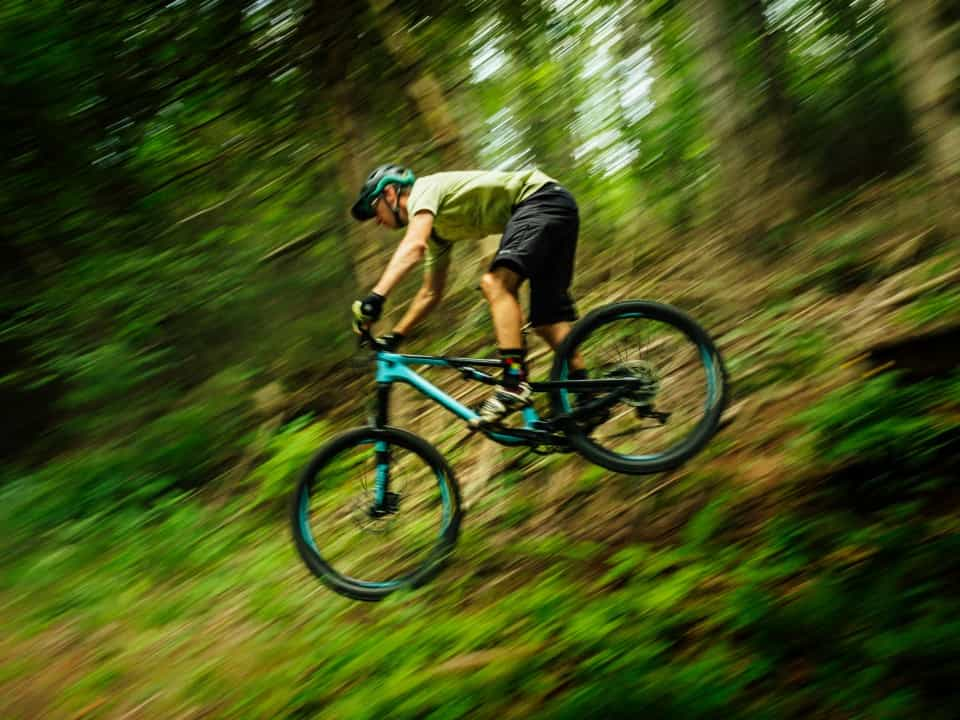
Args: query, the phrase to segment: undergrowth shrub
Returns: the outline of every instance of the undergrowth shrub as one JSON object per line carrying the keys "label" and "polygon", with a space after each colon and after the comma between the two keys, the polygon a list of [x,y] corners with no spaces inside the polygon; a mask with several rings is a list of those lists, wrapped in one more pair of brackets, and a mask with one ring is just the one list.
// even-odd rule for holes
{"label": "undergrowth shrub", "polygon": [[305,416],[290,422],[267,442],[266,453],[267,459],[251,474],[249,481],[254,487],[253,500],[258,503],[279,504],[292,493],[297,476],[304,471],[310,459],[320,448],[327,429],[325,425]]}
{"label": "undergrowth shrub", "polygon": [[785,285],[784,290],[791,294],[820,287],[833,294],[843,294],[878,278],[881,273],[876,261],[876,253],[879,239],[887,229],[882,223],[869,223],[836,235],[812,246],[807,267],[811,269],[805,273],[800,269]]}
{"label": "undergrowth shrub", "polygon": [[801,380],[817,373],[830,363],[831,340],[828,332],[819,328],[812,328],[806,323],[787,316],[791,308],[790,304],[779,304],[772,307],[734,331],[724,339],[728,342],[735,342],[743,338],[750,338],[750,347],[729,358],[728,365],[737,395],[748,395],[767,387]]}
{"label": "undergrowth shrub", "polygon": [[215,479],[234,457],[239,455],[247,441],[246,429],[251,422],[247,395],[238,391],[243,374],[226,372],[212,378],[182,400],[181,404],[123,436],[93,447],[79,448],[35,470],[11,471],[12,480],[6,484],[0,497],[0,511],[14,527],[36,531],[49,529],[71,520],[110,515],[124,509],[151,507],[164,495],[198,487]]}
{"label": "undergrowth shrub", "polygon": [[814,448],[818,455],[829,462],[895,461],[899,464],[921,465],[944,448],[950,430],[957,430],[956,419],[951,420],[947,409],[960,406],[960,374],[946,381],[932,380],[914,384],[903,384],[896,373],[887,373],[839,389],[799,416],[815,433]]}

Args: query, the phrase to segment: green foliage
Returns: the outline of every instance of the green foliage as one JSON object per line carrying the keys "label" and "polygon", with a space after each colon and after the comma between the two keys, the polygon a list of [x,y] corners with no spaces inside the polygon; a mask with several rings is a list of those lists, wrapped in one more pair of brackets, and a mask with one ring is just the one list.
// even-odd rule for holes
{"label": "green foliage", "polygon": [[731,503],[731,497],[727,494],[722,494],[710,500],[693,518],[688,524],[684,532],[684,542],[693,547],[702,547],[708,544],[715,535],[722,529],[728,513],[728,507]]}
{"label": "green foliage", "polygon": [[904,323],[912,328],[922,327],[934,323],[957,319],[960,306],[960,289],[950,286],[941,289],[925,293],[904,308],[900,315]]}
{"label": "green foliage", "polygon": [[923,497],[942,486],[939,476],[957,471],[953,459],[960,439],[955,414],[960,402],[957,377],[905,385],[892,373],[840,388],[798,416],[798,421],[809,424],[813,432],[805,443],[807,458],[838,468],[814,492],[828,503],[864,511],[874,511],[892,506],[911,498]]}
{"label": "green foliage", "polygon": [[284,426],[278,433],[269,439],[265,450],[266,460],[258,466],[250,476],[249,481],[255,488],[254,500],[259,503],[275,503],[284,501],[293,490],[297,476],[302,473],[309,460],[321,447],[326,429],[322,423],[318,423],[309,417],[301,417]]}
{"label": "green foliage", "polygon": [[808,423],[815,432],[813,450],[829,463],[860,462],[881,464],[891,463],[900,469],[927,463],[945,448],[955,427],[950,418],[937,412],[938,408],[956,406],[958,380],[932,381],[907,385],[902,384],[896,374],[886,373],[861,382],[843,387],[824,398],[821,402],[800,414],[798,420]]}
{"label": "green foliage", "polygon": [[847,293],[877,278],[880,274],[876,259],[878,239],[882,237],[887,228],[881,222],[869,222],[831,236],[813,245],[810,266],[799,271],[791,278],[787,289],[794,293],[812,288],[821,287],[834,294]]}
{"label": "green foliage", "polygon": [[104,517],[129,508],[147,509],[165,493],[198,487],[210,483],[232,458],[240,454],[246,442],[244,430],[246,397],[225,392],[236,390],[236,376],[225,373],[194,392],[193,398],[204,402],[188,402],[145,424],[135,432],[118,440],[62,456],[35,471],[23,471],[20,476],[3,486],[3,512],[11,527],[37,531],[53,528],[73,519]]}

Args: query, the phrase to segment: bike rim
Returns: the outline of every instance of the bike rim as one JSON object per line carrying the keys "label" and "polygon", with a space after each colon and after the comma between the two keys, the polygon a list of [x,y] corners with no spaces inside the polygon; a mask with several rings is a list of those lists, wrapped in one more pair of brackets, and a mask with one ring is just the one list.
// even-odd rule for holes
{"label": "bike rim", "polygon": [[[298,520],[302,537],[321,563],[321,568],[339,581],[362,589],[387,590],[410,584],[444,556],[453,515],[453,505],[444,469],[434,466],[411,448],[371,437],[342,449],[320,468],[309,483],[304,483],[298,498]],[[380,482],[386,473],[390,479],[387,488]]]}
{"label": "bike rim", "polygon": [[[711,348],[689,330],[644,312],[630,311],[609,318],[596,326],[572,348],[562,363],[560,377],[569,378],[569,362],[575,350],[582,354],[590,377],[627,377],[644,380],[643,387],[622,397],[609,409],[609,418],[595,418],[602,421],[589,429],[588,439],[596,448],[631,462],[654,463],[674,458],[696,444],[698,438],[709,425],[721,401],[723,384],[722,367]],[[572,412],[576,405],[575,394],[565,389],[558,392],[562,410]]]}

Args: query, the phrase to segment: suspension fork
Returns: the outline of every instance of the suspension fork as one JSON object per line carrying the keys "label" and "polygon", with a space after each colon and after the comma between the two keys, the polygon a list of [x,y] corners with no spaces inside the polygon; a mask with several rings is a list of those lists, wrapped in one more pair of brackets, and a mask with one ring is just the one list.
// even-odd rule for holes
{"label": "suspension fork", "polygon": [[[384,512],[385,504],[389,490],[390,452],[388,444],[383,441],[376,441],[375,446],[376,473],[373,512]],[[389,417],[389,402],[392,388],[390,383],[378,383],[376,394],[376,410],[374,418],[374,427],[382,428],[387,426]]]}

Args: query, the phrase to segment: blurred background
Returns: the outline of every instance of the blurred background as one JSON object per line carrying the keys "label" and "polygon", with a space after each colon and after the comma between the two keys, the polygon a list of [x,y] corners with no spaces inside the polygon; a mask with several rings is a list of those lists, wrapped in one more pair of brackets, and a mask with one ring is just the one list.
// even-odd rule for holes
{"label": "blurred background", "polygon": [[[599,0],[150,2],[11,0],[0,11],[2,305],[0,309],[0,524],[0,715],[6,718],[720,717],[955,718],[960,712],[960,543],[958,509],[960,302],[960,4],[955,0]],[[284,513],[299,470],[325,439],[363,421],[373,385],[369,369],[355,364],[348,303],[371,288],[400,235],[350,222],[348,208],[368,170],[385,161],[409,165],[420,175],[447,169],[540,167],[575,193],[583,216],[575,291],[582,312],[618,298],[645,297],[680,305],[704,323],[728,360],[734,395],[723,429],[701,456],[667,476],[620,477],[568,456],[530,457],[463,434],[442,411],[400,391],[394,419],[438,444],[459,475],[468,511],[455,565],[422,591],[363,606],[323,590],[295,557]],[[467,245],[455,247],[454,278],[446,300],[408,345],[411,352],[493,354],[492,329],[477,285],[484,257]],[[420,280],[411,276],[390,299],[395,314]],[[550,358],[534,347],[533,375],[546,376]]]}

